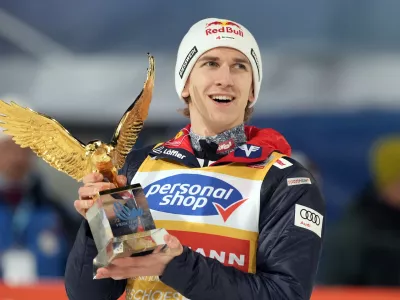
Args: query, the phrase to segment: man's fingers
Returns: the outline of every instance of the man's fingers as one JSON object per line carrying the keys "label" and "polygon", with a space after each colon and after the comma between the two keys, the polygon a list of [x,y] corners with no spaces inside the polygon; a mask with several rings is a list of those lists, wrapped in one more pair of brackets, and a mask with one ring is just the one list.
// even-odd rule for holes
{"label": "man's fingers", "polygon": [[169,255],[176,256],[180,255],[182,253],[183,249],[183,247],[178,239],[174,236],[167,234],[169,235],[164,236],[164,241],[166,242],[166,246],[164,250],[163,248],[163,252]]}
{"label": "man's fingers", "polygon": [[158,246],[153,250],[152,254],[156,254],[161,252],[165,252],[163,251],[168,247],[165,245],[160,245]]}
{"label": "man's fingers", "polygon": [[81,199],[89,199],[91,198],[99,192],[99,188],[95,186],[87,186],[79,188],[78,192],[80,200]]}
{"label": "man's fingers", "polygon": [[94,200],[77,200],[75,201],[74,202],[74,206],[77,211],[82,212],[88,209],[94,204]]}
{"label": "man's fingers", "polygon": [[104,268],[99,268],[97,271],[96,275],[96,279],[109,278],[113,278],[114,280],[118,280],[135,277],[138,276],[154,276],[157,272],[155,268],[149,267],[148,266],[144,267],[118,267],[112,264]]}
{"label": "man's fingers", "polygon": [[150,267],[159,263],[159,261],[151,254],[148,255],[133,257],[118,258],[113,260],[112,264],[114,267],[123,268],[136,267],[134,268],[145,267]]}
{"label": "man's fingers", "polygon": [[90,198],[97,194],[100,191],[106,190],[110,189],[115,188],[115,185],[111,183],[105,182],[98,182],[96,183],[88,183],[88,184],[84,186],[79,188],[78,192],[80,199],[85,199]]}
{"label": "man's fingers", "polygon": [[[115,269],[112,265],[110,265],[106,268],[99,268],[96,273],[96,279],[108,278],[112,277],[110,276],[115,274],[112,274]],[[118,270],[117,271],[118,273]]]}
{"label": "man's fingers", "polygon": [[97,279],[106,278],[112,278],[116,280],[123,279],[131,277],[130,274],[134,269],[129,267],[125,267],[117,266],[113,263],[103,268],[99,268],[96,273],[96,277]]}
{"label": "man's fingers", "polygon": [[117,177],[117,181],[120,187],[121,186],[125,186],[127,182],[127,178],[123,175],[118,175]]}
{"label": "man's fingers", "polygon": [[112,269],[116,267],[134,267],[135,265],[135,259],[133,259],[130,257],[125,257],[123,258],[118,258],[113,260],[111,265],[108,266],[107,269]]}
{"label": "man's fingers", "polygon": [[168,234],[164,236],[164,240],[169,248],[173,249],[178,248],[180,248],[181,245],[178,239],[174,236]]}
{"label": "man's fingers", "polygon": [[111,189],[115,188],[115,185],[112,183],[104,182],[100,182],[102,183],[97,183],[96,185],[100,191],[105,190]]}
{"label": "man's fingers", "polygon": [[99,182],[103,181],[103,175],[100,173],[95,172],[88,174],[85,177],[84,175],[83,182],[85,184]]}
{"label": "man's fingers", "polygon": [[[79,199],[74,202],[74,207],[81,215],[85,217],[86,212],[93,204],[95,200],[91,199],[101,191],[110,189],[115,188],[115,184],[108,182],[103,182],[104,178],[103,174],[96,172],[85,175],[83,179],[84,186],[80,187],[78,191]],[[121,183],[126,182],[126,177],[121,175],[119,179]]]}

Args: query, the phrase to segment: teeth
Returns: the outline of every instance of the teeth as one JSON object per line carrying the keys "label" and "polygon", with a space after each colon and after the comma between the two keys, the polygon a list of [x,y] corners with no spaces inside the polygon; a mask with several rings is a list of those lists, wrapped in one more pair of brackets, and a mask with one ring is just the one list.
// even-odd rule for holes
{"label": "teeth", "polygon": [[233,98],[234,97],[226,96],[212,96],[212,99],[217,100],[227,100],[231,101]]}

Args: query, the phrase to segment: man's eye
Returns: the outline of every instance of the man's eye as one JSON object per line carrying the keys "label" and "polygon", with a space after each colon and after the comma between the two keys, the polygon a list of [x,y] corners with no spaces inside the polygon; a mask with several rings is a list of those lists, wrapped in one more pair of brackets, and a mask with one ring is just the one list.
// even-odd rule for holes
{"label": "man's eye", "polygon": [[241,63],[237,63],[235,66],[240,69],[242,69],[246,70],[247,68],[245,67],[247,66]]}
{"label": "man's eye", "polygon": [[213,61],[208,61],[210,62],[206,62],[205,65],[211,67],[215,67],[219,65],[217,63]]}

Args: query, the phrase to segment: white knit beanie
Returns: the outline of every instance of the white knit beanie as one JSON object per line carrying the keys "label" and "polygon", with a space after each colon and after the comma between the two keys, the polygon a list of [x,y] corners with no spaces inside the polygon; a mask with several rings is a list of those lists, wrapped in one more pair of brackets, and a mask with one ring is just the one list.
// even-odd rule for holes
{"label": "white knit beanie", "polygon": [[261,56],[257,42],[251,33],[242,25],[233,21],[215,18],[207,18],[196,23],[191,27],[182,40],[178,50],[175,72],[175,85],[179,98],[183,100],[182,93],[189,75],[198,58],[207,51],[217,47],[230,47],[242,52],[249,60],[251,64],[253,72],[254,93],[255,99],[250,106],[251,108],[256,103],[258,96],[262,79],[262,65]]}

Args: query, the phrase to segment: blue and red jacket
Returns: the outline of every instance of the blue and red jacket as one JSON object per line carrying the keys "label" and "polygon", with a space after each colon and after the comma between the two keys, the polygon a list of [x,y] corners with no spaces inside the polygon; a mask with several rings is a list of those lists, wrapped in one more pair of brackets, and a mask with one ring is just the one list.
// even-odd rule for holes
{"label": "blue and red jacket", "polygon": [[[256,255],[256,272],[252,274],[225,265],[214,259],[207,258],[185,246],[182,254],[171,261],[160,278],[161,281],[189,299],[310,299],[316,277],[324,233],[325,203],[317,183],[309,171],[290,157],[291,149],[284,137],[274,130],[246,126],[247,149],[259,149],[255,151],[243,151],[243,146],[212,163],[216,166],[233,162],[248,165],[262,166],[275,152],[285,155],[284,159],[277,162],[267,173],[262,183],[260,194],[260,209]],[[74,246],[69,256],[65,276],[65,285],[69,300],[95,300],[117,299],[124,293],[128,280],[115,280],[111,279],[93,280],[92,264],[97,252],[87,221],[84,220],[78,232]],[[200,168],[198,153],[192,149],[189,138],[186,134],[186,138],[179,137],[162,145],[162,149],[172,149],[176,151],[153,151],[161,148],[152,146],[131,151],[120,174],[125,175],[130,182],[145,159],[149,156],[155,156],[159,159],[167,159],[191,168]],[[182,130],[189,131],[190,125]]]}

